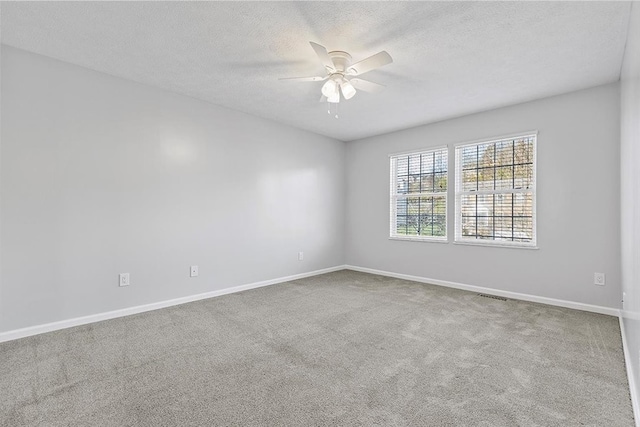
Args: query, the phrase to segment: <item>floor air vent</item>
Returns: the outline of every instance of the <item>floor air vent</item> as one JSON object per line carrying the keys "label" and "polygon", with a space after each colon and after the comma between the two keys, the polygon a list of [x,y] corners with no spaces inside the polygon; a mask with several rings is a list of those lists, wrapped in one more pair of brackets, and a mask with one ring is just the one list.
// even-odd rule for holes
{"label": "floor air vent", "polygon": [[508,299],[506,298],[492,295],[484,294],[478,294],[478,296],[488,298],[494,299],[502,301],[507,301]]}

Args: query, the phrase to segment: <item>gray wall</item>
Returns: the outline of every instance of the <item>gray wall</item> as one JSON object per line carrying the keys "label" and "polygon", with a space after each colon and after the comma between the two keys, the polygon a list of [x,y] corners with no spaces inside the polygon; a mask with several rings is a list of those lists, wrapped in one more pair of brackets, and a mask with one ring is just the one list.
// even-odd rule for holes
{"label": "gray wall", "polygon": [[[0,253],[2,264],[0,279],[0,332],[164,300],[335,266],[342,263],[419,276],[610,307],[620,307],[619,165],[620,111],[619,85],[613,84],[348,143],[343,143],[184,97],[3,46],[2,59],[2,139],[0,171]],[[538,250],[483,247],[388,240],[389,153],[467,141],[538,129]],[[117,287],[118,272],[131,272],[131,287]],[[607,273],[606,287],[593,286],[593,272]],[[188,278],[190,264],[200,265],[200,278]],[[453,238],[453,204],[449,206],[449,235]],[[305,260],[297,262],[297,251],[305,251]]]}
{"label": "gray wall", "polygon": [[[615,83],[590,89],[347,143],[347,221],[346,262],[351,265],[387,271],[609,307],[621,307],[620,267],[619,168],[620,108],[619,85]],[[522,132],[538,130],[538,173],[537,190],[538,250],[471,246],[466,245],[389,240],[389,154]],[[454,232],[454,187],[450,184],[448,225],[450,241]],[[606,287],[598,287],[593,284],[593,272],[606,272]],[[454,156],[450,153],[450,171],[454,166]]]}
{"label": "gray wall", "polygon": [[[629,371],[632,372],[635,383],[636,399],[640,394],[640,232],[640,4],[634,2],[632,6],[630,23],[622,73],[621,96],[622,105],[621,118],[622,129],[621,140],[621,172],[622,252],[622,287],[625,294],[622,313],[631,365]],[[640,426],[640,420],[636,421]]]}
{"label": "gray wall", "polygon": [[[343,263],[344,207],[344,146],[341,142],[33,54],[2,46],[1,245],[2,267],[1,276],[0,331],[4,331],[185,296],[339,265]],[[119,272],[131,273],[131,287],[118,288]],[[199,265],[200,277],[189,279],[189,265]],[[297,261],[298,251],[304,251],[304,261]]]}

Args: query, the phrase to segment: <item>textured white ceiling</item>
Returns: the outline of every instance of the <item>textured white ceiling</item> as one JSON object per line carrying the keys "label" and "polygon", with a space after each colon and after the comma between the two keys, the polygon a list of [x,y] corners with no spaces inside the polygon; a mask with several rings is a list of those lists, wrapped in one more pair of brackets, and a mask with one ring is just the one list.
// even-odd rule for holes
{"label": "textured white ceiling", "polygon": [[[615,81],[619,79],[630,7],[627,2],[212,2],[2,2],[2,43],[93,69],[209,101],[214,103],[346,141]],[[362,77],[388,86],[384,92],[375,95],[361,92],[348,102],[340,102],[340,120],[327,116],[326,105],[318,102],[322,83],[281,82],[277,78],[318,75],[323,69],[308,42],[317,42],[332,50],[347,50],[356,61],[384,49],[390,53],[395,62]]]}

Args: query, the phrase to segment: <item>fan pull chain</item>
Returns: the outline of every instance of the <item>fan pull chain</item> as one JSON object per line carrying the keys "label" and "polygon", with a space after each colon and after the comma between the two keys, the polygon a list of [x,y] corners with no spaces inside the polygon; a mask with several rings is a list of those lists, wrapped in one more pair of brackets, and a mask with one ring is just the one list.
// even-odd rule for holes
{"label": "fan pull chain", "polygon": [[330,116],[332,114],[331,109],[331,105],[334,104],[335,106],[335,116],[334,114],[335,119],[339,119],[338,108],[339,108],[339,104],[337,103],[333,103],[327,102],[327,112]]}

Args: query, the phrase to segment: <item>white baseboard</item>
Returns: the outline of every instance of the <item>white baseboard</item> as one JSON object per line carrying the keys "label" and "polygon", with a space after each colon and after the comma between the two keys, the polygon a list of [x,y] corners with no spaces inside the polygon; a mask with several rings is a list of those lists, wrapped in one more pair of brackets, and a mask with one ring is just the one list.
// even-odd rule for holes
{"label": "white baseboard", "polygon": [[626,369],[630,392],[630,396],[632,405],[635,422],[636,427],[640,427],[640,403],[635,381],[633,366],[631,362],[630,352],[627,343],[624,323],[624,319],[621,314],[619,319],[622,341],[625,363]]}
{"label": "white baseboard", "polygon": [[619,309],[609,307],[599,306],[563,300],[532,295],[477,286],[447,281],[391,272],[356,266],[346,265],[344,268],[352,270],[407,280],[447,287],[474,292],[487,294],[525,301],[540,303],[574,309],[619,317]]}
{"label": "white baseboard", "polygon": [[39,325],[0,333],[0,343],[30,336],[72,327],[101,321],[159,309],[205,299],[276,284],[313,276],[341,270],[347,268],[343,265],[324,269],[257,282],[189,296],[111,311]]}

